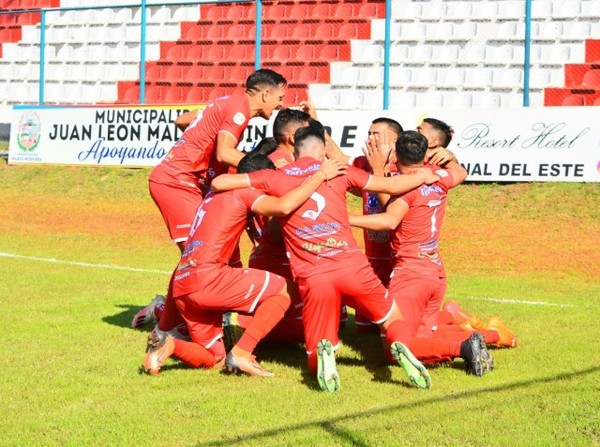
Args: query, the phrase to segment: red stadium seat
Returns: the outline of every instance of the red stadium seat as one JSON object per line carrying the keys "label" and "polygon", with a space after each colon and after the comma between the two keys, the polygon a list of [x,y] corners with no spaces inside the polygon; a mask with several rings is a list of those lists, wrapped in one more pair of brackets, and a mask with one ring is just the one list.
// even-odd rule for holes
{"label": "red stadium seat", "polygon": [[196,25],[189,28],[185,34],[184,39],[190,41],[195,42],[203,39],[204,37],[204,33],[203,29],[200,25]]}
{"label": "red stadium seat", "polygon": [[358,14],[358,18],[363,19],[377,18],[381,18],[385,17],[385,3],[366,3],[361,5]]}
{"label": "red stadium seat", "polygon": [[315,31],[314,38],[321,40],[328,40],[332,38],[336,37],[336,30],[334,24],[328,23],[324,23],[318,25]]}
{"label": "red stadium seat", "polygon": [[200,103],[205,102],[205,98],[204,89],[200,87],[193,87],[189,89],[185,95],[186,102],[191,103]]}
{"label": "red stadium seat", "polygon": [[225,46],[221,45],[213,45],[208,48],[204,55],[204,59],[212,63],[222,61],[225,57]]}
{"label": "red stadium seat", "polygon": [[166,60],[172,62],[179,62],[184,60],[185,58],[183,52],[185,48],[183,45],[172,45],[167,51],[165,57]]}
{"label": "red stadium seat", "polygon": [[323,45],[320,51],[319,55],[319,59],[323,61],[333,61],[338,60],[339,54],[338,50],[338,46],[334,45]]}
{"label": "red stadium seat", "polygon": [[310,62],[316,59],[315,56],[315,46],[313,45],[302,45],[298,50],[294,59],[298,61],[309,62]]}
{"label": "red stadium seat", "polygon": [[216,41],[221,40],[224,36],[224,29],[222,26],[216,25],[212,25],[214,26],[210,26],[206,34],[206,38],[209,40]]}
{"label": "red stadium seat", "polygon": [[183,91],[182,87],[172,86],[165,91],[164,99],[163,99],[165,103],[178,103],[182,102],[182,99]]}
{"label": "red stadium seat", "polygon": [[585,97],[582,95],[574,94],[568,96],[564,98],[562,102],[562,106],[584,106],[585,104]]}
{"label": "red stadium seat", "polygon": [[214,83],[219,83],[223,82],[226,78],[224,68],[223,66],[215,65],[216,66],[208,67],[203,73],[204,78],[207,82]]}
{"label": "red stadium seat", "polygon": [[227,93],[226,89],[220,87],[216,87],[212,89],[211,89],[208,96],[207,101],[211,101],[215,99],[226,95]]}
{"label": "red stadium seat", "polygon": [[194,45],[186,52],[182,53],[182,60],[194,63],[204,60],[204,46],[200,45]]}
{"label": "red stadium seat", "polygon": [[163,75],[163,81],[169,83],[174,83],[179,82],[182,78],[181,66],[173,64],[173,65],[168,66],[166,70]]}
{"label": "red stadium seat", "polygon": [[298,39],[303,40],[307,39],[312,36],[311,35],[311,29],[309,24],[303,23],[301,23],[294,26],[291,37],[294,39]]}
{"label": "red stadium seat", "polygon": [[312,66],[308,66],[302,68],[297,77],[297,82],[305,84],[313,83],[317,82],[319,77],[318,68]]}
{"label": "red stadium seat", "polygon": [[271,28],[268,32],[267,39],[284,40],[290,35],[290,25],[286,24],[277,24]]}
{"label": "red stadium seat", "polygon": [[292,50],[292,46],[283,44],[277,46],[274,51],[271,57],[275,62],[284,63],[290,61],[294,59]]}
{"label": "red stadium seat", "polygon": [[583,77],[582,86],[587,88],[600,89],[600,69],[592,69],[587,72]]}
{"label": "red stadium seat", "polygon": [[[199,82],[203,79],[204,73],[206,67],[205,67],[201,65],[194,65],[189,68],[186,73],[184,78],[183,79],[190,82],[195,84]],[[183,78],[183,74],[182,72],[182,76]]]}
{"label": "red stadium seat", "polygon": [[312,17],[316,19],[327,19],[330,17],[331,11],[330,5],[327,3],[319,3],[314,6],[314,7],[312,11]]}
{"label": "red stadium seat", "polygon": [[338,37],[342,39],[355,39],[360,37],[360,32],[359,25],[352,23],[344,23],[340,28],[338,32]]}
{"label": "red stadium seat", "polygon": [[203,16],[206,20],[214,22],[220,21],[226,17],[227,9],[224,7],[218,5],[214,5],[207,11],[206,16]]}
{"label": "red stadium seat", "polygon": [[273,3],[268,6],[264,5],[263,16],[265,20],[272,21],[279,21],[283,19],[287,18],[286,9],[287,5],[278,3]]}
{"label": "red stadium seat", "polygon": [[163,100],[163,89],[157,86],[151,86],[146,88],[145,93],[145,102],[147,103],[154,104],[161,103]]}
{"label": "red stadium seat", "polygon": [[247,45],[235,45],[230,47],[228,52],[225,56],[226,60],[230,62],[239,63],[247,62],[253,60],[254,53],[252,52],[253,50],[249,53],[249,49]]}
{"label": "red stadium seat", "polygon": [[229,79],[230,83],[241,85],[245,85],[245,81],[252,71],[251,67],[235,66],[229,73]]}
{"label": "red stadium seat", "polygon": [[146,82],[150,83],[154,83],[162,81],[162,76],[161,69],[162,68],[154,64],[148,63],[147,62],[145,77],[146,75]]}
{"label": "red stadium seat", "polygon": [[310,17],[311,13],[309,5],[305,4],[294,4],[290,9],[287,16],[291,19],[302,20],[302,19]]}
{"label": "red stadium seat", "polygon": [[137,104],[140,102],[139,95],[139,87],[137,86],[132,86],[134,87],[129,87],[126,91],[122,99],[122,102],[128,104]]}
{"label": "red stadium seat", "polygon": [[600,106],[600,96],[596,98],[593,103],[593,106]]}
{"label": "red stadium seat", "polygon": [[335,11],[332,15],[339,19],[348,20],[354,17],[354,5],[350,3],[339,3],[335,10]]}

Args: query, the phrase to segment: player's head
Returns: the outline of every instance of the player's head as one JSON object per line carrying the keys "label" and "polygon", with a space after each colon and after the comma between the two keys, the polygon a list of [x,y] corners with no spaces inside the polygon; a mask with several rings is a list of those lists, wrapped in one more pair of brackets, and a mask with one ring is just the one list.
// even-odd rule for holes
{"label": "player's head", "polygon": [[427,139],[421,134],[415,131],[405,131],[401,133],[396,141],[395,150],[396,159],[399,166],[409,166],[421,164],[424,160],[428,145]]}
{"label": "player's head", "polygon": [[390,139],[391,144],[395,143],[398,136],[403,130],[403,129],[399,122],[390,118],[383,117],[379,117],[372,121],[371,125],[369,129],[368,134],[369,138],[374,137],[376,138],[384,133],[386,133]]}
{"label": "player's head", "polygon": [[256,145],[252,151],[252,153],[259,153],[267,156],[273,152],[277,147],[277,143],[273,137],[268,137],[263,139]]}
{"label": "player's head", "polygon": [[275,166],[271,160],[265,155],[259,152],[253,151],[246,154],[240,161],[237,168],[237,173],[248,173],[260,170],[267,169],[275,169]]}
{"label": "player's head", "polygon": [[442,121],[434,118],[425,118],[417,128],[417,132],[418,132],[426,137],[428,141],[428,147],[433,148],[442,147],[447,148],[451,141],[454,131],[449,125]]}
{"label": "player's head", "polygon": [[258,115],[266,119],[270,118],[274,110],[279,109],[282,107],[287,81],[281,74],[269,69],[259,69],[252,73],[246,80],[246,93],[253,99],[258,110]]}
{"label": "player's head", "polygon": [[296,130],[294,137],[294,147],[295,157],[298,158],[305,156],[309,156],[323,162],[325,158],[325,138],[324,129],[321,123],[317,121],[311,121],[308,127],[301,127]]}
{"label": "player's head", "polygon": [[273,124],[273,135],[278,145],[287,145],[285,144],[293,145],[295,132],[298,128],[308,126],[310,119],[310,115],[300,110],[287,108],[284,108],[278,112]]}

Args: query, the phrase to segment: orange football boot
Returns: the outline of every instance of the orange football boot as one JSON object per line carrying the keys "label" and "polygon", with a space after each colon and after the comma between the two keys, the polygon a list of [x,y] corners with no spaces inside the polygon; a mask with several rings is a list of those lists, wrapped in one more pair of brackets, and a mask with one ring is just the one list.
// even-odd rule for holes
{"label": "orange football boot", "polygon": [[486,330],[496,331],[499,335],[499,341],[495,345],[503,347],[516,347],[518,344],[517,338],[514,333],[507,328],[502,322],[499,317],[494,316],[490,318],[487,324]]}
{"label": "orange football boot", "polygon": [[457,302],[450,300],[446,300],[443,305],[442,310],[446,311],[453,315],[456,324],[459,324],[462,329],[470,331],[474,331],[484,328],[483,322],[479,316],[473,315],[461,308]]}

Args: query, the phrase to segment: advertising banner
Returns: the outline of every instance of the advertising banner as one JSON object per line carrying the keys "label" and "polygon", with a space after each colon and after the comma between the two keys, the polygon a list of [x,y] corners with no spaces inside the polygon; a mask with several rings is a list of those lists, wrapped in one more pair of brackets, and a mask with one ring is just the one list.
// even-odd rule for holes
{"label": "advertising banner", "polygon": [[[361,155],[371,120],[383,116],[398,120],[405,130],[415,129],[425,116],[439,119],[449,124],[455,131],[450,148],[469,173],[468,181],[555,181],[600,182],[600,109],[595,107],[547,107],[542,108],[463,110],[441,109],[424,111],[414,110],[362,111],[320,111],[319,118],[343,151],[349,155]],[[14,106],[9,151],[9,163],[44,163],[119,166],[153,166],[159,163],[182,133],[174,124],[176,117],[188,109],[182,107],[131,106],[123,107],[72,107]],[[272,123],[256,117],[250,123],[239,144],[239,150],[249,151],[263,138],[272,134]]]}

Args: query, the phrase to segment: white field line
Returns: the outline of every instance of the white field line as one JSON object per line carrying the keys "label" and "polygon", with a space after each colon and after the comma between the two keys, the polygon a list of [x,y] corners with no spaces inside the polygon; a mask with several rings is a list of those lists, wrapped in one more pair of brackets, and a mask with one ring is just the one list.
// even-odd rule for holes
{"label": "white field line", "polygon": [[151,273],[170,274],[173,272],[154,269],[135,268],[110,264],[96,264],[83,262],[63,260],[52,258],[43,258],[39,257],[0,252],[0,257],[30,260],[35,261],[69,265],[105,269],[120,270],[134,272]]}
{"label": "white field line", "polygon": [[[52,258],[45,258],[2,252],[0,252],[0,257],[19,259],[23,259],[35,261],[86,267],[136,272],[147,273],[170,274],[173,272],[162,270],[137,268],[122,266],[111,264],[96,264],[83,262],[63,260]],[[541,306],[546,306],[570,308],[575,307],[600,307],[592,304],[584,305],[577,305],[561,303],[555,303],[539,301],[509,299],[505,298],[480,297],[468,295],[463,298],[474,300],[493,302],[504,304],[534,305]]]}

